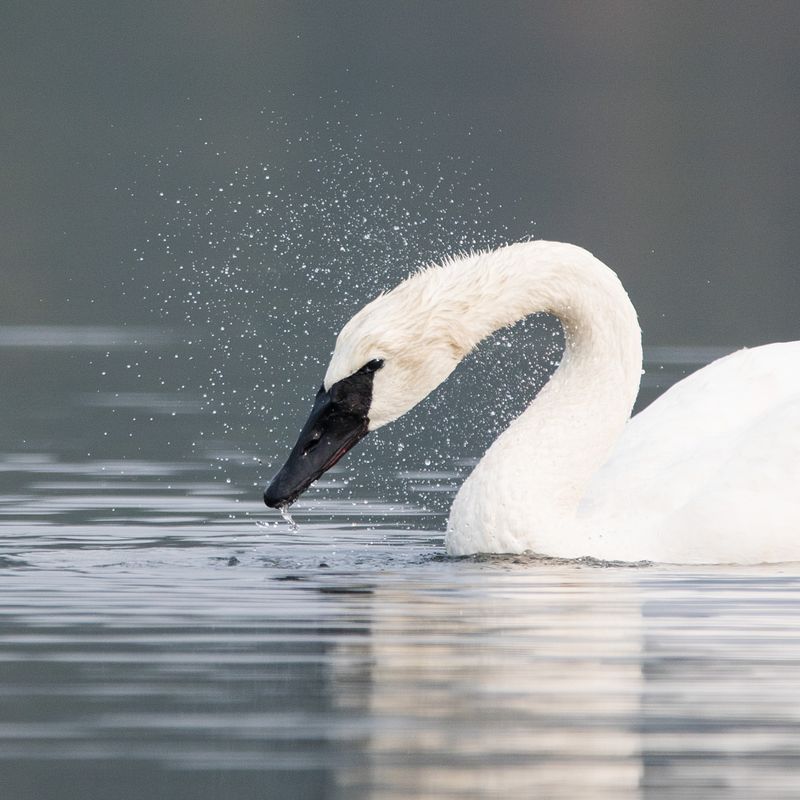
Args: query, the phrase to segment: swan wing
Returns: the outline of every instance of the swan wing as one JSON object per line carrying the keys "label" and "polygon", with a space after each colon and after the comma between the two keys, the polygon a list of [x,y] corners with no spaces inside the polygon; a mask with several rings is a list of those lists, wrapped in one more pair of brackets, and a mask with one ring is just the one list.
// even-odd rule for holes
{"label": "swan wing", "polygon": [[630,558],[689,563],[782,561],[800,559],[800,342],[789,342],[738,351],[707,366],[675,385],[642,412],[631,419],[607,463],[597,472],[581,505],[580,514],[591,526],[601,526],[617,552],[630,553]]}

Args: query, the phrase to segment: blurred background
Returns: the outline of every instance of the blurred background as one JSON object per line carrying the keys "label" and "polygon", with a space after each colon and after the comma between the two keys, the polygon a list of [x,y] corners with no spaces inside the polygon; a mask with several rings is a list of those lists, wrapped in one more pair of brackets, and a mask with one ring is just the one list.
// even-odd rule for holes
{"label": "blurred background", "polygon": [[[0,227],[3,246],[0,321],[7,323],[151,323],[160,303],[140,287],[123,294],[123,286],[137,269],[136,250],[173,213],[160,206],[158,192],[225,182],[238,169],[264,164],[291,172],[298,153],[284,144],[346,123],[348,130],[337,139],[346,150],[359,135],[367,147],[376,146],[393,182],[406,169],[454,183],[453,202],[469,210],[477,180],[484,197],[474,239],[488,232],[574,241],[590,249],[619,271],[639,310],[647,344],[741,345],[797,337],[800,133],[798,36],[800,32],[800,4],[793,2],[468,2],[238,2],[34,3],[10,0],[4,4],[0,49],[3,147]],[[187,252],[156,253],[147,260],[152,277],[193,260]],[[470,164],[471,180],[456,180],[447,160],[454,156]],[[294,193],[315,193],[305,176],[294,176]],[[410,252],[398,254],[399,275],[418,259]],[[284,282],[286,305],[303,292]],[[324,259],[331,242],[319,241],[313,254]],[[412,130],[417,141],[403,150]]]}

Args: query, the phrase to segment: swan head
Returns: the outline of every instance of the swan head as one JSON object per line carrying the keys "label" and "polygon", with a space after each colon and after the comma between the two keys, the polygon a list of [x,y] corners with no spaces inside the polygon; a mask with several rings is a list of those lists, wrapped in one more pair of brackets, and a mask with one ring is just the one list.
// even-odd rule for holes
{"label": "swan head", "polygon": [[417,282],[427,273],[419,273],[387,294],[381,295],[358,312],[344,327],[340,333],[322,385],[317,394],[310,414],[287,461],[264,492],[265,504],[271,507],[286,506],[292,502],[368,433],[401,416],[422,400],[448,376],[470,347],[460,345],[456,336],[459,325]]}

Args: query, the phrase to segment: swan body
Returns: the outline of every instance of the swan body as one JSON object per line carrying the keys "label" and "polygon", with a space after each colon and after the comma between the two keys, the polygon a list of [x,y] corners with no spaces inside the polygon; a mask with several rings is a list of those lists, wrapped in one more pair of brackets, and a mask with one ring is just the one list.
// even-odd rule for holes
{"label": "swan body", "polygon": [[[800,560],[800,360],[800,342],[787,342],[740,350],[716,361],[680,381],[628,422],[610,457],[591,480],[577,512],[584,527],[603,533],[610,553],[631,554],[640,549],[646,560],[679,563],[756,563]],[[596,551],[605,549],[599,540]]]}
{"label": "swan body", "polygon": [[[417,273],[358,312],[341,331],[315,409],[324,407],[346,434],[358,419],[358,438],[405,413],[444,380],[468,351],[492,332],[539,311],[559,317],[567,342],[561,364],[527,409],[497,438],[457,493],[448,522],[445,547],[453,555],[532,552],[555,557],[684,563],[752,563],[800,560],[800,342],[779,343],[737,352],[710,364],[672,387],[641,413],[630,419],[642,372],[641,336],[635,311],[615,273],[588,252],[574,245],[540,241],[515,244],[489,252],[467,255]],[[295,498],[286,481],[311,453],[300,446],[315,424],[323,445],[329,444],[319,412],[307,425],[288,463],[264,495],[269,505],[279,505],[283,497]],[[332,449],[342,435],[346,440],[328,460],[332,463],[358,440],[341,432],[330,436]]]}

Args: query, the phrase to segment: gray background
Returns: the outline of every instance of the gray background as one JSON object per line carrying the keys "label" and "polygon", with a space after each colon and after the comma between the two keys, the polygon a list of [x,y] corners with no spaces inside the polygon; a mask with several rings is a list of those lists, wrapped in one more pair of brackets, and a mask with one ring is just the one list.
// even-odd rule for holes
{"label": "gray background", "polygon": [[[179,185],[209,182],[239,166],[277,159],[279,148],[259,113],[281,111],[296,136],[315,125],[315,113],[331,119],[332,98],[345,103],[347,120],[369,139],[390,143],[403,138],[402,126],[427,125],[426,142],[416,154],[388,149],[383,159],[392,170],[438,164],[449,155],[479,160],[478,171],[488,176],[488,223],[515,237],[529,235],[580,242],[618,269],[640,311],[646,344],[751,344],[798,336],[798,167],[800,134],[798,45],[800,2],[617,2],[198,2],[58,3],[4,2],[0,52],[3,148],[0,222],[3,247],[0,320],[11,323],[145,321],[152,318],[153,300],[138,289],[122,296],[120,288],[136,265],[132,254],[160,213],[154,194],[125,192],[145,179],[146,162],[185,146],[182,162],[163,179]],[[198,145],[209,138],[226,153],[223,167]],[[304,290],[288,284],[287,302]],[[173,252],[170,268],[183,256]]]}

